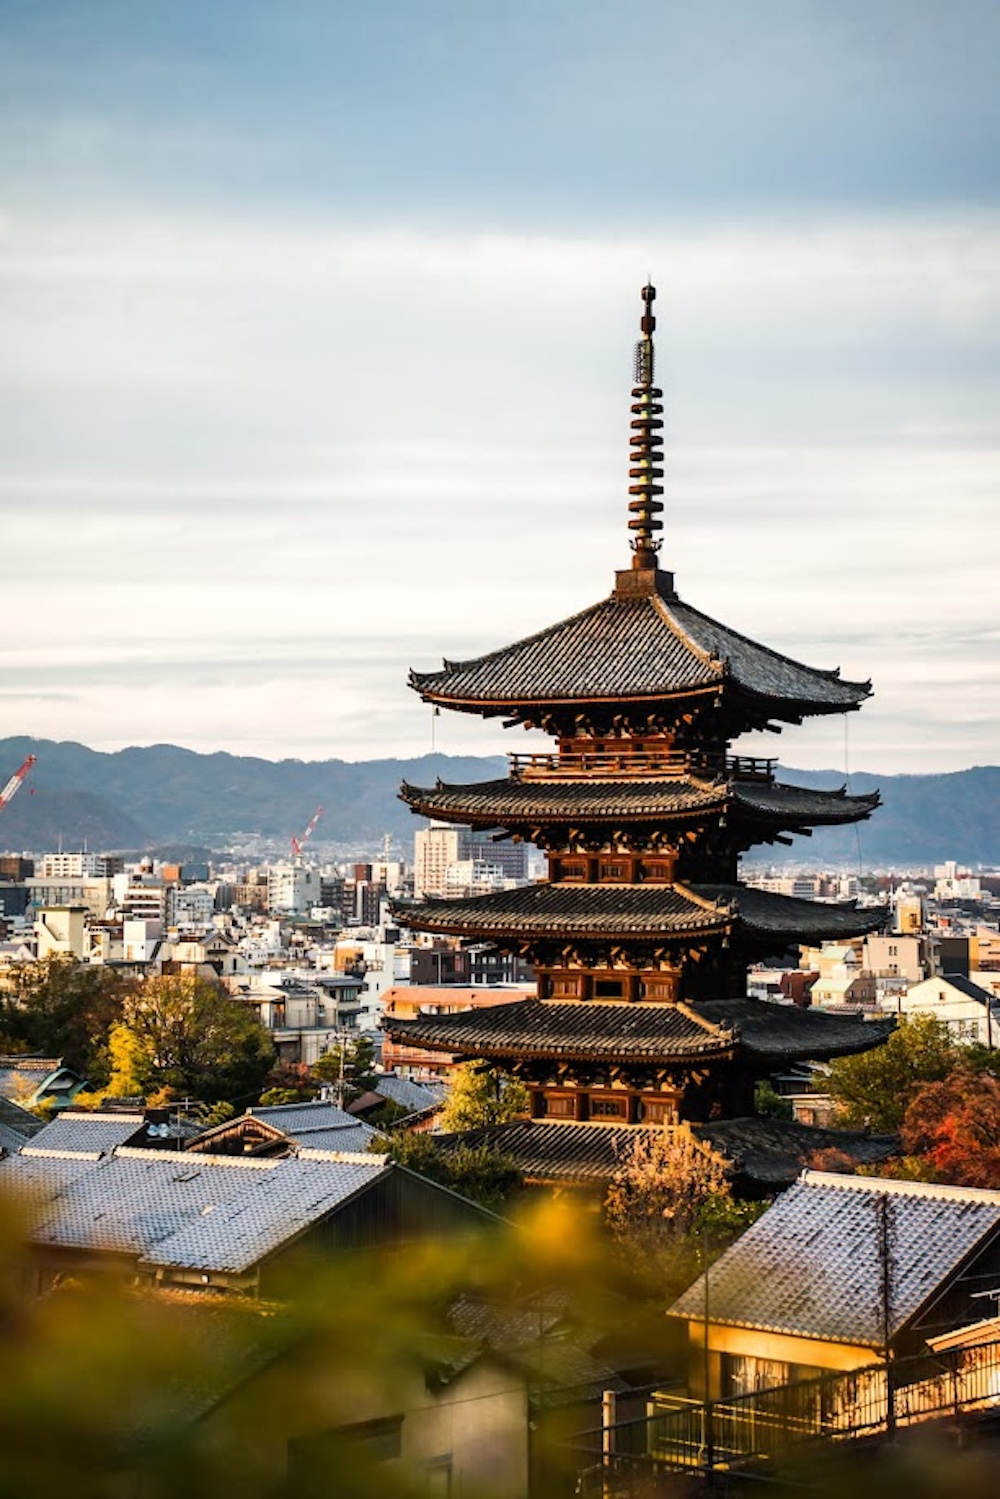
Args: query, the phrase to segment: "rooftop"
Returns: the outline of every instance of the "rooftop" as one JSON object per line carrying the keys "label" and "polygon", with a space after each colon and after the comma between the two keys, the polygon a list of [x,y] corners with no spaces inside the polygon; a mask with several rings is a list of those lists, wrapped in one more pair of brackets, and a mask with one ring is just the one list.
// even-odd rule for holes
{"label": "rooftop", "polygon": [[769,716],[797,723],[803,716],[855,710],[870,694],[870,684],[842,681],[837,671],[814,669],[756,643],[679,600],[672,591],[668,574],[657,571],[650,591],[639,598],[620,591],[561,622],[509,646],[469,661],[445,662],[442,671],[410,674],[411,685],[427,701],[466,711],[499,714],[523,703],[550,707],[596,702],[655,703],[734,690],[761,702]]}
{"label": "rooftop", "polygon": [[742,935],[770,940],[780,944],[859,935],[877,928],[885,920],[885,912],[808,901],[736,885],[575,884],[546,882],[457,900],[426,898],[418,902],[393,904],[394,915],[405,925],[418,930],[490,936],[577,937],[643,941],[739,931]]}
{"label": "rooftop", "polygon": [[[882,1285],[877,1243],[877,1212],[884,1201],[890,1224],[893,1254],[890,1336],[909,1324],[971,1254],[1000,1232],[1000,1192],[805,1171],[793,1187],[783,1194],[710,1269],[708,1293],[711,1322],[878,1348],[882,1340]],[[706,1294],[702,1277],[670,1309],[671,1315],[702,1320]]]}

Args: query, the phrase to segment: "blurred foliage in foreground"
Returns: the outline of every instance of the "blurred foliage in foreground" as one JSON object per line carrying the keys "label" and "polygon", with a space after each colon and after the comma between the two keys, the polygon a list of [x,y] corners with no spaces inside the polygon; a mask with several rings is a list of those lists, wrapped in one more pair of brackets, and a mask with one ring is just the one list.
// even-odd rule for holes
{"label": "blurred foliage in foreground", "polygon": [[[477,1485],[452,1488],[472,1499],[515,1499],[527,1490],[509,1477],[531,1442],[537,1493],[572,1494],[574,1457],[559,1439],[543,1452],[546,1404],[556,1405],[563,1331],[546,1344],[555,1322],[585,1329],[587,1347],[628,1336],[631,1313],[628,1278],[607,1261],[596,1215],[549,1201],[515,1225],[497,1223],[475,1239],[413,1244],[392,1251],[302,1263],[295,1303],[281,1306],[196,1290],[164,1292],[128,1287],[116,1269],[69,1269],[53,1287],[37,1297],[37,1264],[13,1204],[0,1198],[0,1495],[25,1499],[71,1492],[75,1499],[210,1499],[316,1494],[387,1499],[434,1492],[423,1469],[416,1477],[398,1462],[372,1462],[364,1447],[341,1440],[338,1427],[404,1412],[447,1417],[447,1446],[496,1444],[488,1464],[480,1457]],[[499,1345],[485,1355],[492,1384],[460,1383],[483,1343],[450,1317],[457,1302],[490,1307],[491,1326],[510,1324],[540,1337],[538,1358],[517,1366]],[[665,1317],[650,1325],[646,1308],[634,1319],[662,1365],[671,1338]],[[476,1419],[488,1399],[495,1402],[493,1434]]]}

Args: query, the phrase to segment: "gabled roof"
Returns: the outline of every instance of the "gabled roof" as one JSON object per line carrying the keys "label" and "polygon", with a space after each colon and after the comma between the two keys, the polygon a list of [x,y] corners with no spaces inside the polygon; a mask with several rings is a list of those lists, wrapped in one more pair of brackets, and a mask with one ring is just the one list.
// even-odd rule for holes
{"label": "gabled roof", "polygon": [[878,793],[848,797],[843,789],[828,791],[771,783],[722,779],[711,781],[689,776],[655,779],[608,778],[502,779],[467,785],[439,784],[431,789],[402,784],[400,797],[422,815],[472,826],[516,826],[568,821],[577,827],[606,822],[610,817],[661,824],[665,819],[734,812],[751,819],[774,822],[784,827],[847,823],[868,817],[879,804]]}
{"label": "gabled roof", "polygon": [[618,591],[588,609],[500,650],[463,662],[445,662],[441,672],[411,673],[410,682],[425,700],[468,711],[496,713],[520,704],[556,705],[589,702],[661,701],[710,693],[726,685],[768,703],[770,716],[783,717],[782,704],[793,722],[804,714],[840,712],[858,707],[870,693],[870,684],[841,681],[837,672],[814,669],[756,643],[685,604],[673,594],[666,574],[656,573],[656,586],[640,598]]}
{"label": "gabled roof", "polygon": [[[710,1322],[878,1348],[882,1340],[882,1301],[877,1232],[879,1202],[886,1201],[892,1245],[891,1337],[895,1337],[947,1283],[970,1255],[1000,1232],[1000,1192],[806,1171],[709,1270]],[[700,1320],[704,1317],[705,1287],[702,1277],[669,1310],[671,1315]]]}
{"label": "gabled roof", "polygon": [[31,1238],[35,1243],[130,1254],[146,1265],[232,1273],[244,1272],[332,1213],[392,1169],[376,1156],[369,1163],[296,1159],[252,1161],[121,1147],[116,1153],[95,1162],[78,1157],[32,1157],[22,1153],[0,1163],[0,1181],[30,1201]]}
{"label": "gabled roof", "polygon": [[9,1099],[0,1097],[0,1150],[10,1153],[18,1150],[45,1127],[42,1120]]}
{"label": "gabled roof", "polygon": [[582,937],[635,942],[690,938],[734,931],[749,938],[778,944],[861,935],[884,924],[885,911],[813,902],[737,885],[582,884],[545,882],[476,897],[393,903],[393,913],[402,924],[414,929],[459,935],[545,939]]}
{"label": "gabled roof", "polygon": [[379,1138],[378,1132],[333,1104],[323,1101],[298,1104],[248,1108],[244,1113],[200,1133],[188,1148],[195,1153],[211,1153],[233,1154],[240,1158],[274,1156],[280,1153],[288,1154],[295,1148],[301,1156],[303,1147],[329,1155],[364,1155],[372,1141]]}
{"label": "gabled roof", "polygon": [[50,1154],[79,1156],[95,1160],[130,1140],[144,1129],[145,1115],[141,1113],[128,1114],[124,1113],[106,1114],[64,1111],[49,1123],[23,1149],[22,1153],[33,1156]]}

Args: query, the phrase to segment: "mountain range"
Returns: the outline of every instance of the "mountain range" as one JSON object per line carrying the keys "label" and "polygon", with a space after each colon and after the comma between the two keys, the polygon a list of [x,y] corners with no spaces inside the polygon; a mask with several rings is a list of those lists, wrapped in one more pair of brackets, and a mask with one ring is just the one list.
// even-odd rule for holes
{"label": "mountain range", "polygon": [[[0,739],[0,785],[30,753],[38,759],[19,794],[0,813],[0,849],[42,851],[56,847],[119,851],[194,846],[222,851],[253,836],[289,844],[293,835],[300,836],[318,806],[325,809],[315,839],[376,850],[386,833],[406,849],[420,823],[397,797],[402,779],[421,785],[491,779],[506,774],[505,758],[429,754],[414,759],[274,761],[225,753],[203,754],[169,744],[102,752],[77,744],[19,737]],[[954,773],[921,775],[852,774],[849,788],[857,794],[878,787],[884,804],[869,821],[852,828],[818,829],[811,839],[797,838],[791,848],[761,848],[756,856],[775,863],[796,859],[852,868],[916,867],[953,859],[968,866],[1000,863],[1000,766],[981,766]],[[781,779],[800,785],[831,787],[844,784],[843,773],[781,768]]]}

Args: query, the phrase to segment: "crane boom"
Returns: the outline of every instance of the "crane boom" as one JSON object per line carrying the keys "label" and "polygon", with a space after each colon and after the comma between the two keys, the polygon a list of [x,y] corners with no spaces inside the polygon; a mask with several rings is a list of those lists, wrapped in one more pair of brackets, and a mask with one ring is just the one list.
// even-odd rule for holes
{"label": "crane boom", "polygon": [[300,838],[292,837],[290,841],[294,855],[301,855],[303,846],[308,840],[323,814],[323,807],[319,806]]}
{"label": "crane boom", "polygon": [[0,792],[0,810],[4,809],[14,797],[35,763],[37,758],[34,754],[29,754],[17,771],[13,774]]}

